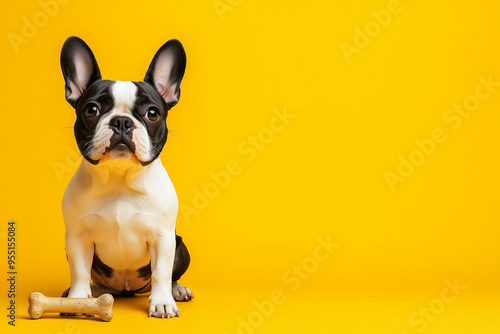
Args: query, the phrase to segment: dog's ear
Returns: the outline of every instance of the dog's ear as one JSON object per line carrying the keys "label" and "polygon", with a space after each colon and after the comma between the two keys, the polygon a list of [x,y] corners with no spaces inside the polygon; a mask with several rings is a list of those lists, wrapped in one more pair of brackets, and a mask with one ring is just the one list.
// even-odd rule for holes
{"label": "dog's ear", "polygon": [[144,81],[154,86],[166,102],[167,106],[172,107],[177,103],[180,97],[180,85],[185,71],[186,63],[186,55],[183,47],[180,41],[173,39],[165,43],[156,53],[151,63],[145,76]]}
{"label": "dog's ear", "polygon": [[66,40],[62,48],[60,61],[65,83],[66,99],[72,106],[76,108],[77,102],[80,97],[89,86],[96,81],[101,79],[100,71],[95,58],[91,50],[83,40],[77,37],[73,36]]}

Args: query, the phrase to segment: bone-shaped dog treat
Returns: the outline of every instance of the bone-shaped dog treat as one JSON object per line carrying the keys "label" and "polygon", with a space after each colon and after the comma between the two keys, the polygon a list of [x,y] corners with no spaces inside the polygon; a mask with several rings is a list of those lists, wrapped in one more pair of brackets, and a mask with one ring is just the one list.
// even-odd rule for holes
{"label": "bone-shaped dog treat", "polygon": [[30,293],[29,300],[29,305],[28,312],[31,318],[36,319],[40,318],[45,313],[75,313],[96,314],[104,321],[109,321],[113,318],[112,307],[115,299],[109,294],[104,294],[97,298],[67,298],[47,297],[38,292]]}

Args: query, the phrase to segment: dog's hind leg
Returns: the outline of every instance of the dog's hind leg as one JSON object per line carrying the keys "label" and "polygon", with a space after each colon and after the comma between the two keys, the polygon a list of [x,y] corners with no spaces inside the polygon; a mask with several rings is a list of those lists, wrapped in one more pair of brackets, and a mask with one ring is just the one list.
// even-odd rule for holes
{"label": "dog's hind leg", "polygon": [[182,285],[177,282],[186,271],[188,269],[190,262],[190,256],[186,246],[182,240],[181,236],[176,235],[176,246],[174,263],[172,277],[172,292],[173,298],[177,301],[188,301],[194,298],[194,296],[190,289]]}

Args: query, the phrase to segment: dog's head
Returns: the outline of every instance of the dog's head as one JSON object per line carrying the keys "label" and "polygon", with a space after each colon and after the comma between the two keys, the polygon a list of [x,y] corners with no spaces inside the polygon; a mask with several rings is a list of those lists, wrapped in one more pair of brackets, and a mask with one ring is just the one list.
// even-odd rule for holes
{"label": "dog's head", "polygon": [[64,44],[61,53],[61,66],[65,81],[66,99],[75,108],[77,117],[74,128],[75,135],[79,149],[84,158],[95,165],[104,160],[112,160],[125,159],[148,165],[158,157],[167,139],[168,132],[166,121],[168,112],[180,99],[180,86],[186,66],[186,55],[182,45],[178,40],[170,40],[157,51],[148,69],[143,82],[102,80],[97,62],[91,50],[84,41],[77,37],[69,37]]}

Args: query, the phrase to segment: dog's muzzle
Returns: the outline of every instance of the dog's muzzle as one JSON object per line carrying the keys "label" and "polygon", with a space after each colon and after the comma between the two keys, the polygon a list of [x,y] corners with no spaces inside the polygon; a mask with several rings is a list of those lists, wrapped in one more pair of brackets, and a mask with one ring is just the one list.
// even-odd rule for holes
{"label": "dog's muzzle", "polygon": [[135,151],[135,145],[132,139],[132,134],[135,127],[133,120],[128,117],[124,116],[114,116],[110,121],[108,127],[113,130],[113,134],[110,140],[110,145],[107,150],[108,152],[112,150],[121,151],[125,151],[130,150],[133,154]]}

